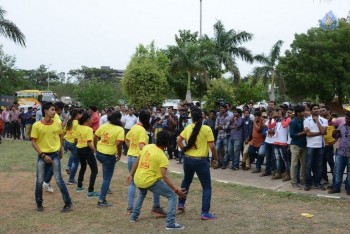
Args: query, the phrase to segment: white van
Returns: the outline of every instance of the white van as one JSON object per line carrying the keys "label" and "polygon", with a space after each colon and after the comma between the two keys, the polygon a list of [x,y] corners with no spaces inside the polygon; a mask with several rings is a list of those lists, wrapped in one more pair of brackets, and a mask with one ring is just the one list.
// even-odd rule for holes
{"label": "white van", "polygon": [[72,101],[70,97],[68,96],[62,96],[61,99],[62,102],[66,104],[72,104]]}

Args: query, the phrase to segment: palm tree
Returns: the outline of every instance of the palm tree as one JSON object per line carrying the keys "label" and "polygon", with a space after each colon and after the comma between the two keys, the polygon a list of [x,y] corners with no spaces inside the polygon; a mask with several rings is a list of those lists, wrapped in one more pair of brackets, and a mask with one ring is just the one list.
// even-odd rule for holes
{"label": "palm tree", "polygon": [[215,52],[219,59],[219,64],[223,67],[222,74],[229,72],[233,75],[234,79],[234,83],[237,85],[240,79],[240,72],[238,67],[236,63],[236,58],[239,58],[249,63],[253,63],[254,59],[252,54],[249,50],[244,47],[240,46],[243,43],[249,41],[253,38],[253,35],[244,31],[240,32],[236,32],[236,31],[232,29],[228,31],[226,31],[224,26],[220,20],[214,26],[214,38],[212,39],[215,45]]}
{"label": "palm tree", "polygon": [[265,85],[270,77],[271,81],[271,88],[269,92],[269,100],[271,101],[275,101],[275,92],[274,87],[275,89],[276,70],[276,66],[280,57],[280,52],[282,44],[283,46],[283,41],[279,39],[273,46],[270,52],[267,56],[263,54],[257,55],[253,58],[257,61],[264,65],[263,66],[254,68],[253,74],[254,73],[253,77],[255,81],[260,78],[262,77],[263,79],[263,83],[265,83]]}
{"label": "palm tree", "polygon": [[25,47],[25,36],[15,24],[11,21],[4,18],[7,12],[0,6],[0,34],[4,36],[5,37],[10,39],[16,43],[20,44],[20,45]]}
{"label": "palm tree", "polygon": [[176,74],[177,72],[186,71],[187,73],[187,84],[186,101],[190,104],[192,102],[191,91],[191,79],[197,78],[203,81],[207,81],[207,71],[209,67],[217,63],[217,59],[215,57],[212,53],[206,53],[202,50],[204,49],[200,42],[187,42],[179,46],[169,46],[168,51],[171,58],[171,65],[170,69],[173,74]]}

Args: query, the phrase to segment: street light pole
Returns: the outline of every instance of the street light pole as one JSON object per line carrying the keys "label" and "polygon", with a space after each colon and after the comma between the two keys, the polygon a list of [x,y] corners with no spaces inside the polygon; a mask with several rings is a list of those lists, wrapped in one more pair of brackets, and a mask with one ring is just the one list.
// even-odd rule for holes
{"label": "street light pole", "polygon": [[48,73],[47,78],[48,86],[47,90],[49,91],[49,85],[50,81],[49,74],[49,69],[51,65],[51,63],[48,67]]}
{"label": "street light pole", "polygon": [[200,0],[200,38],[202,38],[202,0]]}

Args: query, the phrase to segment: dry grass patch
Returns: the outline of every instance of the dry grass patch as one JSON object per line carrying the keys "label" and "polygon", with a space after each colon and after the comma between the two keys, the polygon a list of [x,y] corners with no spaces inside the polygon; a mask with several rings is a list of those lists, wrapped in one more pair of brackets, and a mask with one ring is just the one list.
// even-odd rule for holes
{"label": "dry grass patch", "polygon": [[[129,223],[129,218],[126,214],[127,202],[127,187],[124,182],[127,172],[125,163],[118,162],[111,186],[114,193],[108,196],[107,200],[113,203],[113,207],[103,208],[96,207],[97,199],[87,199],[86,193],[76,193],[74,184],[68,187],[74,205],[72,213],[60,213],[63,203],[61,195],[56,184],[52,181],[55,192],[52,194],[44,192],[44,205],[45,209],[43,213],[36,212],[34,197],[36,157],[35,153],[28,142],[4,140],[0,147],[0,201],[1,205],[0,214],[1,220],[0,233],[28,233],[33,232],[48,233],[164,233],[164,219],[156,219],[150,212],[152,205],[152,196],[148,195],[145,201],[140,218],[136,223]],[[219,217],[214,221],[200,221],[201,193],[200,182],[196,178],[191,186],[185,212],[177,214],[177,222],[185,225],[184,233],[276,233],[280,232],[301,233],[347,233],[350,229],[348,224],[349,206],[348,200],[336,200],[311,197],[283,192],[279,193],[268,190],[223,183],[213,182],[212,212]],[[176,184],[181,185],[182,175],[170,174]],[[100,168],[96,183],[96,191],[101,186],[102,169]],[[300,215],[305,212],[314,214],[314,218],[306,218]],[[62,162],[62,169],[66,164],[68,155],[64,155]],[[165,199],[161,199],[161,205],[166,208],[167,203]],[[85,178],[85,186],[90,172],[88,168]],[[69,177],[64,173],[65,180]]]}

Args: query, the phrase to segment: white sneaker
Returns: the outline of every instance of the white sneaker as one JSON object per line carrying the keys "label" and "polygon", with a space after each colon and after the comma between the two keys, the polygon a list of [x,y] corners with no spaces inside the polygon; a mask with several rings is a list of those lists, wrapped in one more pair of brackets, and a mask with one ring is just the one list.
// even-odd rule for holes
{"label": "white sneaker", "polygon": [[46,191],[52,193],[54,192],[53,188],[51,187],[50,183],[43,182],[43,187],[45,190]]}

